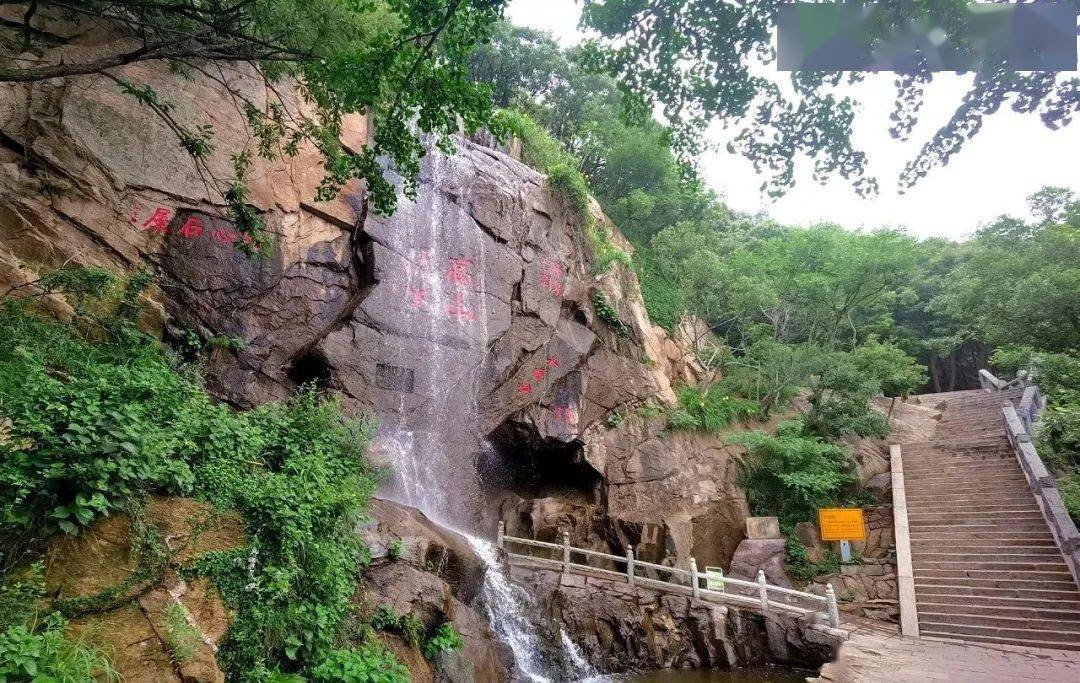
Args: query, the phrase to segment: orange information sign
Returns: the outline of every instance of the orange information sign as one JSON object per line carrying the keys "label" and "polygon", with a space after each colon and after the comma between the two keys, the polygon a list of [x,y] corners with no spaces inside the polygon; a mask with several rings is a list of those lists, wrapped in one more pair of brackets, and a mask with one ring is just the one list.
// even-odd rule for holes
{"label": "orange information sign", "polygon": [[862,508],[825,508],[819,510],[819,524],[822,541],[866,541],[866,531]]}

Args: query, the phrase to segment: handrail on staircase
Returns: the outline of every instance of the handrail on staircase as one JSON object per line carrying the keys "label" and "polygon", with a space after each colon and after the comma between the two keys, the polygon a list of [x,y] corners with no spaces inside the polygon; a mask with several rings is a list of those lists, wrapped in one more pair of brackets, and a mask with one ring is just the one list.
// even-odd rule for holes
{"label": "handrail on staircase", "polygon": [[[1080,533],[1064,505],[1054,477],[1045,465],[1031,440],[1031,434],[1046,404],[1046,398],[1035,384],[1027,385],[1017,407],[1010,401],[1002,401],[1002,411],[1007,437],[1019,461],[1044,517],[1077,585],[1080,586]],[[980,383],[985,373],[989,385],[996,388],[1001,381],[984,368],[980,373]],[[1015,384],[1004,383],[1004,389]]]}
{"label": "handrail on staircase", "polygon": [[[628,545],[625,557],[571,546],[568,533],[563,531],[561,544],[505,535],[505,522],[499,521],[496,545],[510,556],[548,564],[567,573],[598,573],[616,578],[624,577],[630,586],[640,585],[669,592],[688,593],[695,599],[704,599],[735,604],[768,612],[773,610],[792,613],[803,616],[817,612],[824,614],[832,628],[839,628],[840,624],[836,593],[831,584],[827,585],[825,597],[767,583],[764,572],[759,570],[756,582],[723,577],[720,589],[709,588],[710,577],[699,572],[694,558],[689,558],[689,570],[643,561],[635,557],[633,547]],[[507,544],[551,550],[555,557],[547,558],[509,552],[506,548]],[[588,565],[590,557],[625,565],[624,573]],[[668,575],[666,579],[654,579],[640,575],[641,568]],[[786,602],[782,598],[794,599],[814,606],[809,608]],[[585,562],[573,562],[573,554],[583,556]],[[701,586],[704,579],[707,586]]]}

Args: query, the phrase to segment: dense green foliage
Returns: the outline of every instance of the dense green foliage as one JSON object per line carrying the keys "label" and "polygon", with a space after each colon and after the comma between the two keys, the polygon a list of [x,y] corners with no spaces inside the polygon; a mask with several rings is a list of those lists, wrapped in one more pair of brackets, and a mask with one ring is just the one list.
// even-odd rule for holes
{"label": "dense green foliage", "polygon": [[682,387],[677,391],[678,405],[668,413],[669,427],[675,429],[685,429],[708,432],[715,432],[730,424],[743,421],[760,415],[760,408],[756,401],[727,394],[721,391],[709,390],[702,391],[695,387]]}
{"label": "dense green foliage", "polygon": [[844,487],[852,483],[850,455],[845,447],[827,443],[812,435],[807,434],[801,421],[796,420],[783,423],[774,435],[754,431],[729,435],[728,442],[746,447],[749,455],[742,461],[740,484],[747,492],[747,498],[755,514],[770,514],[778,516],[783,526],[789,527],[798,522],[816,518],[816,509],[829,506],[837,501]]}
{"label": "dense green foliage", "polygon": [[[232,679],[267,680],[274,671],[312,673],[332,656],[340,666],[368,667],[390,677],[369,680],[408,680],[374,644],[342,655],[343,629],[365,550],[353,531],[376,481],[363,458],[371,423],[342,419],[338,406],[307,390],[289,402],[238,412],[213,401],[201,386],[196,367],[179,365],[153,340],[116,315],[98,325],[76,327],[38,318],[9,302],[0,311],[0,414],[4,417],[0,439],[0,539],[6,568],[33,557],[46,537],[55,532],[77,533],[104,513],[137,509],[139,499],[151,493],[192,495],[212,503],[218,510],[237,509],[246,521],[249,544],[236,550],[211,553],[181,571],[212,576],[235,616],[219,657]],[[69,614],[106,604],[115,591],[63,604]],[[154,561],[139,572],[161,571],[164,565]],[[183,657],[183,634],[178,632],[176,658]],[[153,545],[153,529],[138,546]]]}
{"label": "dense green foliage", "polygon": [[46,681],[60,683],[85,683],[91,680],[119,680],[105,656],[80,638],[66,636],[67,622],[60,613],[43,611],[41,607],[45,591],[42,567],[38,562],[18,577],[0,577],[0,681]]}

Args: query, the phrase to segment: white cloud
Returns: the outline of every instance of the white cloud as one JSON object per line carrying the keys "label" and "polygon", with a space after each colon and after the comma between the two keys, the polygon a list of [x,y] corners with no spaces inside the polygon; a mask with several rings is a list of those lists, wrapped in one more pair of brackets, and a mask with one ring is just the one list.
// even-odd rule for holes
{"label": "white cloud", "polygon": [[[809,162],[804,159],[797,165],[796,186],[774,203],[758,191],[762,181],[748,161],[724,150],[731,132],[714,125],[708,137],[718,145],[702,156],[702,171],[709,185],[719,192],[733,209],[752,212],[763,211],[786,224],[807,224],[827,220],[849,227],[906,226],[914,235],[962,238],[1000,214],[1027,215],[1025,198],[1045,185],[1058,185],[1080,190],[1076,158],[1080,148],[1080,123],[1055,132],[1044,128],[1037,116],[1017,114],[1006,108],[987,118],[982,131],[961,150],[947,166],[935,169],[902,196],[897,190],[896,179],[904,165],[950,116],[970,82],[970,77],[938,73],[928,89],[920,121],[907,143],[894,140],[888,135],[889,116],[895,95],[890,74],[869,75],[855,92],[864,106],[856,118],[854,141],[869,157],[871,172],[878,177],[882,190],[877,197],[862,200],[843,179],[821,185],[812,180]],[[515,23],[551,31],[563,45],[571,45],[583,37],[577,26],[579,7],[575,0],[512,0],[506,16]]]}

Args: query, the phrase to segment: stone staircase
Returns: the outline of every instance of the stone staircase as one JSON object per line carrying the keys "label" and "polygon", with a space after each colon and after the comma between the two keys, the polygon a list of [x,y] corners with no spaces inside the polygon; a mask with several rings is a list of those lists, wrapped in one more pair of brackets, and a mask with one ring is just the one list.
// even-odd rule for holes
{"label": "stone staircase", "polygon": [[1019,399],[1020,390],[991,393],[977,390],[919,396],[920,404],[943,411],[932,441],[901,445],[908,510],[913,572],[921,636],[1034,647],[1080,650],[1080,594],[1007,439],[1001,412],[1002,401]]}

